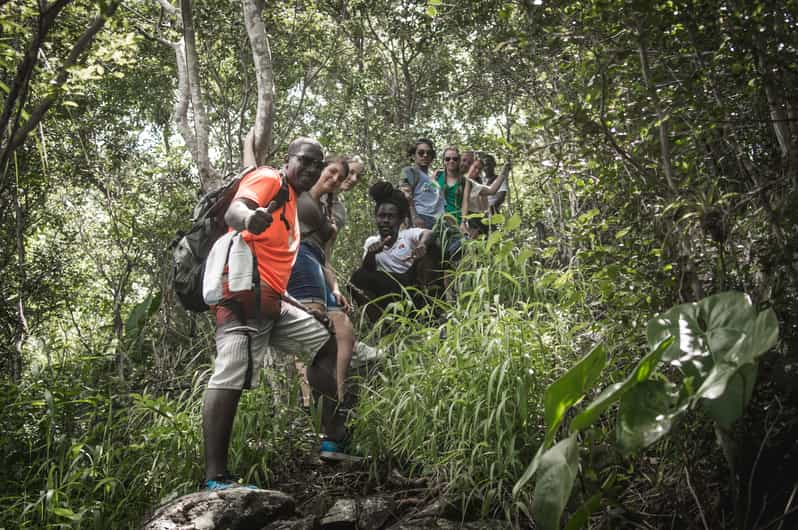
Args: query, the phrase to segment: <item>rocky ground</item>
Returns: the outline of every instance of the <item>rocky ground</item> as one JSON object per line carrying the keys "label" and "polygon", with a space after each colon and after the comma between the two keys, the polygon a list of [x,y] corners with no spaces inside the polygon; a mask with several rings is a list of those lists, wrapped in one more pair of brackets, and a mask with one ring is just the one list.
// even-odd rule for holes
{"label": "rocky ground", "polygon": [[142,526],[142,530],[339,530],[388,529],[395,530],[455,528],[471,529],[510,528],[507,523],[497,520],[471,520],[440,498],[440,490],[424,482],[405,479],[397,471],[389,472],[382,482],[375,479],[373,470],[366,464],[324,464],[317,460],[305,462],[293,477],[282,478],[276,486],[279,490],[235,488],[218,492],[198,492],[181,497],[159,508]]}

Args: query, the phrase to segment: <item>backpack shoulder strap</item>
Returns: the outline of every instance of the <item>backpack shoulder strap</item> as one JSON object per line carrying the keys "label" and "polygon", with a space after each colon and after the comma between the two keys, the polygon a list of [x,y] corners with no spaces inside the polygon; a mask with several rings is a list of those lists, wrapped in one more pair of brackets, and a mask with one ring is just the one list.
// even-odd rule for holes
{"label": "backpack shoulder strap", "polygon": [[281,182],[280,187],[275,196],[272,200],[276,201],[277,206],[281,211],[280,218],[283,222],[287,230],[291,230],[290,224],[285,214],[285,205],[290,198],[290,194],[289,185],[281,170],[280,175]]}
{"label": "backpack shoulder strap", "polygon": [[281,185],[273,199],[277,204],[278,208],[282,208],[288,201],[290,197],[289,185],[285,176],[284,176],[281,171],[280,175]]}

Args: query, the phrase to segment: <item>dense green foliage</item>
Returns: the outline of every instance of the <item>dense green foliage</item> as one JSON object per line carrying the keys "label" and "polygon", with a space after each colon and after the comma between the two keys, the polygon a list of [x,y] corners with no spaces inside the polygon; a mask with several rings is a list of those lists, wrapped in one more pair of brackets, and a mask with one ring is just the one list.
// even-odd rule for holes
{"label": "dense green foliage", "polygon": [[[748,528],[794,524],[798,467],[798,397],[794,382],[798,360],[798,263],[798,57],[796,1],[489,1],[469,3],[302,0],[270,3],[263,10],[275,73],[274,165],[292,136],[313,133],[333,152],[358,153],[367,160],[367,180],[396,179],[408,140],[422,134],[446,144],[482,149],[515,161],[509,202],[489,239],[472,242],[455,277],[458,302],[436,301],[446,322],[397,307],[390,323],[373,329],[357,319],[362,336],[390,352],[381,372],[365,380],[353,426],[357,443],[373,455],[377,477],[386,462],[429,482],[473,515],[500,515],[522,525],[534,510],[565,509],[570,525]],[[5,97],[0,126],[0,295],[1,401],[0,526],[110,528],[135,527],[147,511],[165,498],[195,490],[201,476],[200,400],[213,350],[210,318],[186,315],[168,289],[169,244],[177,229],[184,229],[201,180],[172,115],[179,89],[173,44],[181,36],[181,19],[157,1],[19,1],[0,4],[0,88]],[[210,126],[210,162],[222,173],[238,167],[242,138],[254,120],[256,93],[252,56],[238,3],[209,0],[193,7],[203,97]],[[308,422],[284,394],[265,387],[247,394],[237,420],[232,462],[238,472],[263,485],[274,484],[314,442]],[[695,375],[673,364],[675,352],[656,349],[681,316],[695,310],[685,329],[711,335],[705,300],[724,291],[749,292],[751,302],[737,327],[778,319],[779,341],[768,335],[755,366],[723,342],[694,350],[704,360]],[[363,240],[373,231],[372,207],[362,185],[345,197],[351,221],[337,243],[332,264],[344,279],[360,258]],[[730,385],[745,410],[697,406],[717,381]],[[71,53],[99,14],[104,22],[80,53]],[[671,427],[662,439],[657,410]]]}

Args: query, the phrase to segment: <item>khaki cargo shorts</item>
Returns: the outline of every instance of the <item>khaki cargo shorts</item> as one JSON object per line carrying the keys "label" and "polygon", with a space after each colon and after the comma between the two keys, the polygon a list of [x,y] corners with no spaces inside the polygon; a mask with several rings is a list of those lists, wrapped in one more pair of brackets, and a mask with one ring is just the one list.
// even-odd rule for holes
{"label": "khaki cargo shorts", "polygon": [[328,330],[310,314],[285,302],[281,302],[280,315],[278,319],[254,319],[243,324],[227,310],[222,319],[217,311],[217,327],[215,337],[217,353],[214,365],[214,371],[207,388],[239,390],[249,388],[258,382],[260,368],[263,364],[268,347],[290,354],[295,354],[309,364],[319,350],[331,336]]}

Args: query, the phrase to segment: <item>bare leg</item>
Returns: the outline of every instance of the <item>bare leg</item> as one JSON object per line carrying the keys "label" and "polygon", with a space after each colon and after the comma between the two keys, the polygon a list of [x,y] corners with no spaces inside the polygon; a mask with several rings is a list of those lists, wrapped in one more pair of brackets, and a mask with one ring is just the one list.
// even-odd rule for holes
{"label": "bare leg", "polygon": [[[301,361],[297,360],[294,365],[299,375],[299,382],[302,399],[302,406],[308,407],[311,403],[311,390],[308,381],[306,364]],[[323,305],[315,303],[307,303],[306,305],[308,308],[322,312],[326,312],[326,307]]]}
{"label": "bare leg", "polygon": [[346,314],[342,311],[332,311],[327,314],[333,323],[336,332],[337,348],[336,373],[337,395],[339,401],[343,401],[345,394],[345,385],[347,374],[351,360],[354,346],[354,335],[352,322]]}
{"label": "bare leg", "polygon": [[302,402],[301,406],[306,408],[310,406],[311,402],[311,391],[307,377],[307,368],[305,364],[296,357],[294,357],[296,370],[299,376],[299,382]]}
{"label": "bare leg", "polygon": [[212,479],[226,473],[227,467],[228,451],[233,424],[238,404],[241,394],[241,390],[223,389],[209,389],[205,391],[203,409],[203,430],[205,450],[206,479]]}
{"label": "bare leg", "polygon": [[322,404],[321,418],[323,433],[328,439],[339,442],[346,438],[346,419],[347,411],[343,404],[336,399],[337,387],[335,374],[337,359],[337,341],[331,336],[328,341],[317,353],[312,364],[307,369],[307,376],[317,401],[321,398]]}

